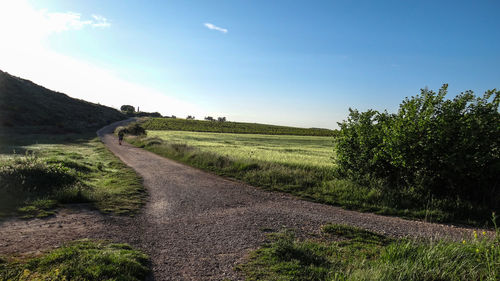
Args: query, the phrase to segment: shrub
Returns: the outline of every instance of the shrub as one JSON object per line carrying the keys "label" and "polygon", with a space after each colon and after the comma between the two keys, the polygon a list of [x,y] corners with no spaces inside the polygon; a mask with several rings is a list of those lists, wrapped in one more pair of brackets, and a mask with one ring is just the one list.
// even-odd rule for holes
{"label": "shrub", "polygon": [[122,105],[120,108],[121,111],[127,113],[134,113],[135,111],[135,110],[134,106],[130,105]]}
{"label": "shrub", "polygon": [[138,123],[133,123],[125,127],[121,126],[120,126],[115,129],[115,133],[118,134],[121,132],[122,132],[125,134],[133,135],[137,136],[142,135],[146,135],[146,130]]}
{"label": "shrub", "polygon": [[338,171],[342,175],[349,177],[366,184],[374,179],[383,179],[386,191],[396,194],[412,194],[414,204],[422,204],[435,197],[469,201],[498,211],[500,199],[500,117],[499,111],[500,91],[492,90],[485,93],[483,97],[476,97],[472,91],[467,91],[450,100],[445,100],[448,85],[443,85],[438,93],[425,89],[418,95],[404,100],[396,114],[382,113],[371,110],[362,113],[352,109],[347,120],[339,124],[341,130],[336,143]]}

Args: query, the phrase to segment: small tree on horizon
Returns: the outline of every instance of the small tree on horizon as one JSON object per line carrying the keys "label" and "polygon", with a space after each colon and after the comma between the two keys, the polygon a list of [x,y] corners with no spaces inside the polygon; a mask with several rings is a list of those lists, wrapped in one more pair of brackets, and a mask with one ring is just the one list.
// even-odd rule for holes
{"label": "small tree on horizon", "polygon": [[213,117],[209,116],[208,116],[204,118],[206,121],[215,121],[215,119]]}
{"label": "small tree on horizon", "polygon": [[226,122],[226,117],[218,117],[218,121],[221,122]]}
{"label": "small tree on horizon", "polygon": [[121,111],[127,113],[133,113],[135,112],[135,108],[131,105],[122,105],[120,108]]}

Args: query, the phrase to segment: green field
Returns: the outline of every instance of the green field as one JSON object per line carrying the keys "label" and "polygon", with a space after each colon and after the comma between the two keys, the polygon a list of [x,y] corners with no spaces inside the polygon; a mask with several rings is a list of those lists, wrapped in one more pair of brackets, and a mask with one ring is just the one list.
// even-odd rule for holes
{"label": "green field", "polygon": [[191,120],[172,118],[150,118],[141,124],[146,130],[166,130],[187,131],[208,132],[229,133],[252,134],[283,135],[321,136],[334,136],[338,131],[319,128],[302,128],[283,126],[253,123],[235,122],[226,121],[225,122],[198,120]]}
{"label": "green field", "polygon": [[195,147],[203,151],[211,152],[217,154],[240,160],[253,160],[277,163],[285,165],[292,165],[310,167],[332,167],[334,154],[333,151],[333,137],[307,136],[273,135],[216,133],[207,133],[180,131],[147,131],[148,136],[160,138],[169,142],[180,143]]}

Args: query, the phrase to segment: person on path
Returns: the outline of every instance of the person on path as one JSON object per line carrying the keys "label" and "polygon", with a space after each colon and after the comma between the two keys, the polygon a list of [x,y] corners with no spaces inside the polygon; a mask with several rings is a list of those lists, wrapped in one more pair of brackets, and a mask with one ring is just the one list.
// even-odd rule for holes
{"label": "person on path", "polygon": [[122,145],[122,141],[123,141],[124,134],[123,130],[120,130],[118,134],[119,141],[119,145]]}

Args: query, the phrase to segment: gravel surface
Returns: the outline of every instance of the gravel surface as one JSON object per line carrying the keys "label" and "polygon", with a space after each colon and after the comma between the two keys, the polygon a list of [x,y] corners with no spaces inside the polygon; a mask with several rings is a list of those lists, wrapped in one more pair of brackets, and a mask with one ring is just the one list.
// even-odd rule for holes
{"label": "gravel surface", "polygon": [[46,219],[23,220],[15,219],[0,222],[0,254],[30,254],[56,247],[65,241],[83,238],[107,239],[119,242],[127,242],[147,252],[152,257],[153,280],[221,280],[226,279],[237,280],[242,279],[233,269],[236,264],[242,261],[248,252],[258,247],[265,239],[267,230],[279,231],[284,228],[293,228],[300,234],[318,233],[320,226],[326,223],[340,223],[352,225],[394,237],[445,237],[451,239],[470,237],[472,230],[445,225],[433,224],[346,210],[336,207],[300,200],[286,194],[269,192],[238,182],[225,179],[173,161],[127,144],[120,146],[111,131],[123,121],[102,128],[98,134],[110,150],[142,177],[149,194],[149,200],[141,212],[133,218],[104,215],[80,206],[60,210],[57,216]]}

